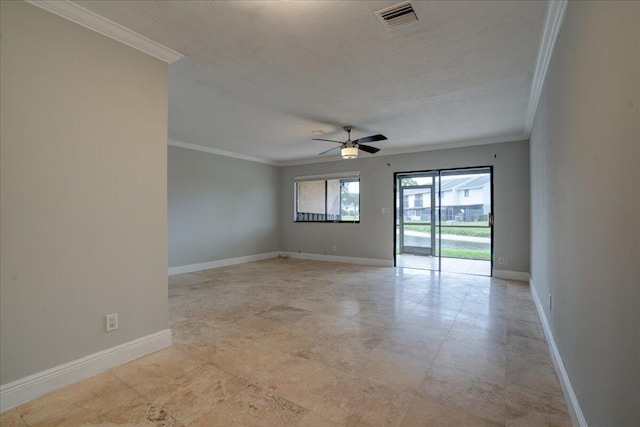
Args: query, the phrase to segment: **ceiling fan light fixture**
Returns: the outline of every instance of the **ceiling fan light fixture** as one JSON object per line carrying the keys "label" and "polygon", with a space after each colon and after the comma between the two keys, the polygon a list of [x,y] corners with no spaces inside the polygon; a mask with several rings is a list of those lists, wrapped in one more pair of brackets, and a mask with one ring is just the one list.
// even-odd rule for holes
{"label": "ceiling fan light fixture", "polygon": [[358,148],[354,146],[350,147],[345,147],[341,149],[341,155],[343,159],[353,159],[358,157]]}

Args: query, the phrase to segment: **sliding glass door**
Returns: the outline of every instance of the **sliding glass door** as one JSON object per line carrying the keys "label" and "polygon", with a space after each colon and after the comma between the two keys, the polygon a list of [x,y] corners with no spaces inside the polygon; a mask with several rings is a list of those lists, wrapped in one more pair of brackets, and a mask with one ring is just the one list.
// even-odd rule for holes
{"label": "sliding glass door", "polygon": [[427,173],[397,174],[396,185],[397,192],[396,203],[396,262],[400,266],[440,270],[438,254],[439,252],[437,228],[438,204],[439,194],[438,187],[439,177],[438,173]]}
{"label": "sliding glass door", "polygon": [[490,167],[478,168],[400,173],[396,174],[395,181],[396,195],[395,258],[396,266],[441,271],[485,275],[491,275],[492,228],[492,171]]}

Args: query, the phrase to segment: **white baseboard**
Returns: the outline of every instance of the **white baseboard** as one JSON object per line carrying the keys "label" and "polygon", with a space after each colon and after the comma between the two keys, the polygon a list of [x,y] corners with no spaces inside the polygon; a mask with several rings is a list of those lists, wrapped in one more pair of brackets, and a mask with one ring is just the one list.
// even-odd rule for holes
{"label": "white baseboard", "polygon": [[498,270],[494,269],[492,277],[496,278],[508,280],[529,281],[529,273],[527,272],[510,271],[504,270]]}
{"label": "white baseboard", "polygon": [[168,268],[168,275],[170,276],[180,274],[200,271],[215,268],[239,264],[273,258],[278,257],[281,253],[276,251],[277,252],[271,252],[247,256],[219,260],[195,264],[181,266],[171,267]]}
{"label": "white baseboard", "polygon": [[582,427],[588,427],[587,423],[578,401],[559,351],[556,344],[550,325],[547,318],[541,301],[534,286],[531,278],[529,278],[531,293],[539,315],[543,327],[550,351],[553,362],[567,403],[568,409],[574,425]]}
{"label": "white baseboard", "polygon": [[317,260],[322,261],[357,264],[373,266],[392,267],[393,265],[393,260],[389,260],[368,258],[363,258],[343,256],[327,255],[307,253],[289,252],[281,252],[280,256],[301,259]]}
{"label": "white baseboard", "polygon": [[0,413],[45,394],[100,373],[117,366],[172,345],[172,334],[170,329],[161,331],[76,360],[29,376],[0,386]]}

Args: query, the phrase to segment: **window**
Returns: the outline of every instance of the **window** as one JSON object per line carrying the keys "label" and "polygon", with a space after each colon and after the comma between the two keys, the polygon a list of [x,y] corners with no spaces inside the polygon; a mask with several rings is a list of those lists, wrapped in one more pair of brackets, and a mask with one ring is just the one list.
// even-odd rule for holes
{"label": "window", "polygon": [[464,192],[464,197],[469,197],[469,189],[465,189]]}
{"label": "window", "polygon": [[419,207],[423,207],[423,195],[421,194],[416,194],[415,196],[414,203],[414,207],[419,208]]}
{"label": "window", "polygon": [[350,172],[350,173],[326,175],[327,176],[295,177],[295,222],[359,222],[359,207],[360,203],[359,192],[359,172]]}

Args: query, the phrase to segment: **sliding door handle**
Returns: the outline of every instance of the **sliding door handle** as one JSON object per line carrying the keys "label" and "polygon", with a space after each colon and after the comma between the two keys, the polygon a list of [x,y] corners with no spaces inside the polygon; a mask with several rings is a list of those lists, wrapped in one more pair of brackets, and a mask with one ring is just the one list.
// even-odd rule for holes
{"label": "sliding door handle", "polygon": [[488,214],[488,227],[490,227],[490,229],[493,225],[493,215],[490,211]]}

